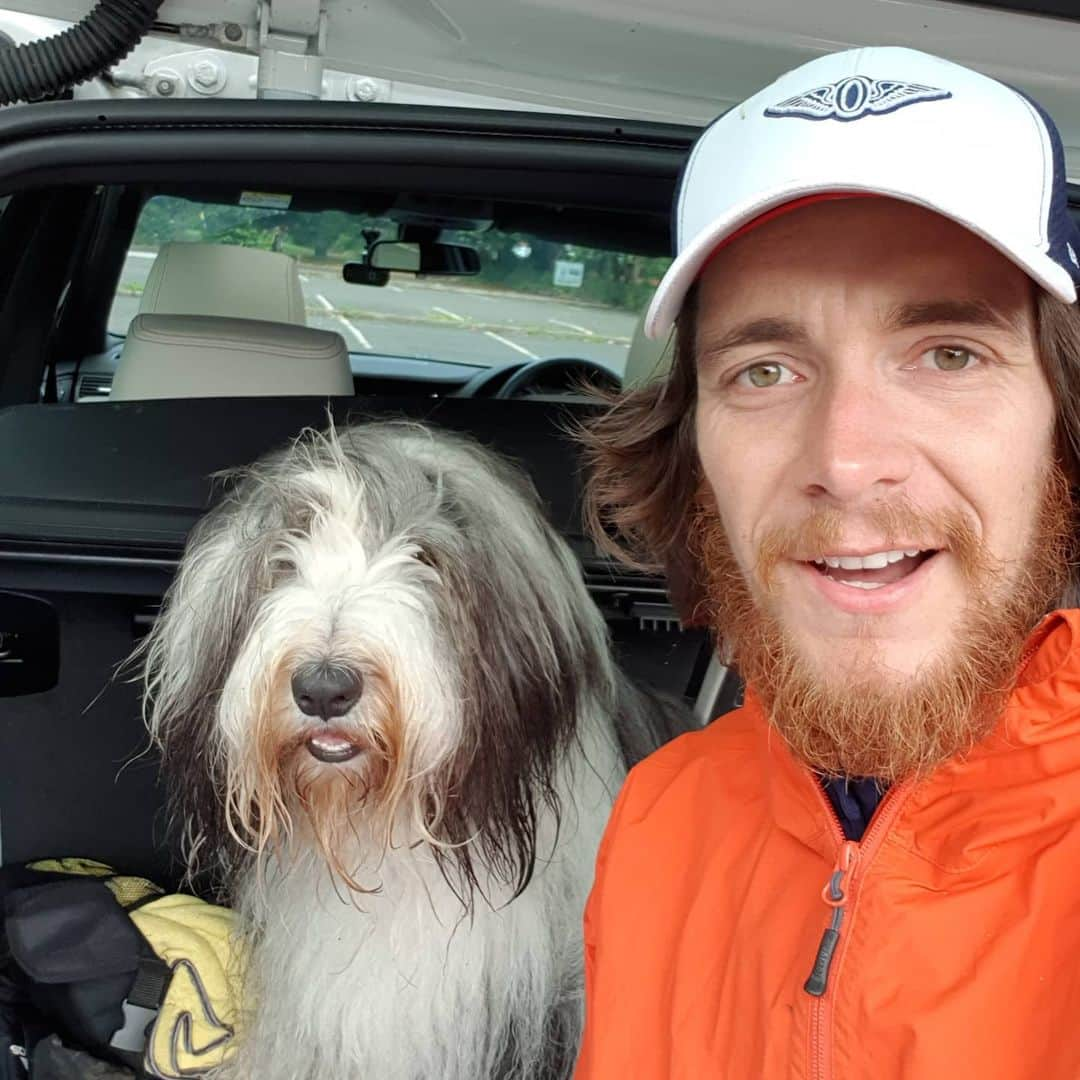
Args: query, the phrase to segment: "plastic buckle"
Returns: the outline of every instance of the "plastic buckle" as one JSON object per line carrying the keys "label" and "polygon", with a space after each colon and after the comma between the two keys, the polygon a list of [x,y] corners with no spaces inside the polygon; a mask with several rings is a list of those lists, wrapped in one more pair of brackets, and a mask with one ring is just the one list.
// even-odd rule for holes
{"label": "plastic buckle", "polygon": [[158,1015],[157,1009],[132,1004],[129,1000],[125,999],[122,1004],[124,1022],[111,1037],[109,1045],[116,1050],[137,1055],[141,1058],[145,1049],[149,1028]]}

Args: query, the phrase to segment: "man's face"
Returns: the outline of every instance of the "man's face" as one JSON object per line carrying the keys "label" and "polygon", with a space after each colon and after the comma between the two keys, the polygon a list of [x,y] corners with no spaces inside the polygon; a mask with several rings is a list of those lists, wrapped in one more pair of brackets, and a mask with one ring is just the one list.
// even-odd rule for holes
{"label": "man's face", "polygon": [[1055,405],[1037,355],[1032,285],[1022,271],[964,228],[921,208],[880,197],[808,205],[757,227],[716,254],[700,280],[696,348],[698,369],[697,446],[728,542],[758,608],[772,617],[803,663],[825,687],[865,681],[869,671],[880,684],[900,689],[956,647],[973,608],[1007,591],[1024,573],[1052,462]]}

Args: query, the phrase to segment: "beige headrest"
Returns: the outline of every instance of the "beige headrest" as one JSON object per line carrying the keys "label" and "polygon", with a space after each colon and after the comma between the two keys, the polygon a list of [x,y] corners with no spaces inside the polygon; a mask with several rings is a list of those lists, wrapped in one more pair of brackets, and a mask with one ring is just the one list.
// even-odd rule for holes
{"label": "beige headrest", "polygon": [[348,355],[344,339],[337,333],[283,323],[206,316],[138,315],[131,323],[112,386],[110,400],[268,396],[352,396],[354,391]]}
{"label": "beige headrest", "polygon": [[140,302],[139,314],[207,315],[303,324],[306,320],[305,306],[296,259],[286,254],[231,245],[188,243],[167,243],[162,246],[151,268]]}
{"label": "beige headrest", "polygon": [[654,341],[644,335],[644,313],[636,324],[627,355],[626,364],[622,380],[622,389],[632,389],[646,384],[656,378],[666,375],[672,366],[674,354],[674,331],[662,340]]}

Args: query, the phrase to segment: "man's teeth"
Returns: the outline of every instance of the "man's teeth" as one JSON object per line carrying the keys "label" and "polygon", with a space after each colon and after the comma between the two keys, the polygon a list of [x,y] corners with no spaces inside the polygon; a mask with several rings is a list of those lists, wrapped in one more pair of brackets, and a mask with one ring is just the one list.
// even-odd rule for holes
{"label": "man's teeth", "polygon": [[[851,570],[864,570],[881,569],[906,557],[914,557],[920,553],[919,548],[909,550],[893,550],[873,553],[862,556],[827,556],[813,561],[818,565]],[[875,587],[877,586],[863,584],[863,587]]]}

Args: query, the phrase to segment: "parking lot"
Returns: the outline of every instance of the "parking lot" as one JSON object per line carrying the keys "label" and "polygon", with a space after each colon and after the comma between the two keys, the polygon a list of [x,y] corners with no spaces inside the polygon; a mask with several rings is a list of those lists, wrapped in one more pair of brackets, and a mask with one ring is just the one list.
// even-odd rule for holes
{"label": "parking lot", "polygon": [[[387,286],[379,288],[346,283],[337,270],[303,265],[301,275],[309,325],[342,333],[351,351],[488,365],[500,364],[518,358],[531,359],[564,356],[594,360],[621,372],[637,316],[630,312],[577,303],[561,297],[536,296],[471,286],[464,279],[418,280],[410,275],[397,274]],[[139,299],[155,255],[151,251],[132,251],[127,257],[110,319],[110,329],[121,334],[138,311]]]}

